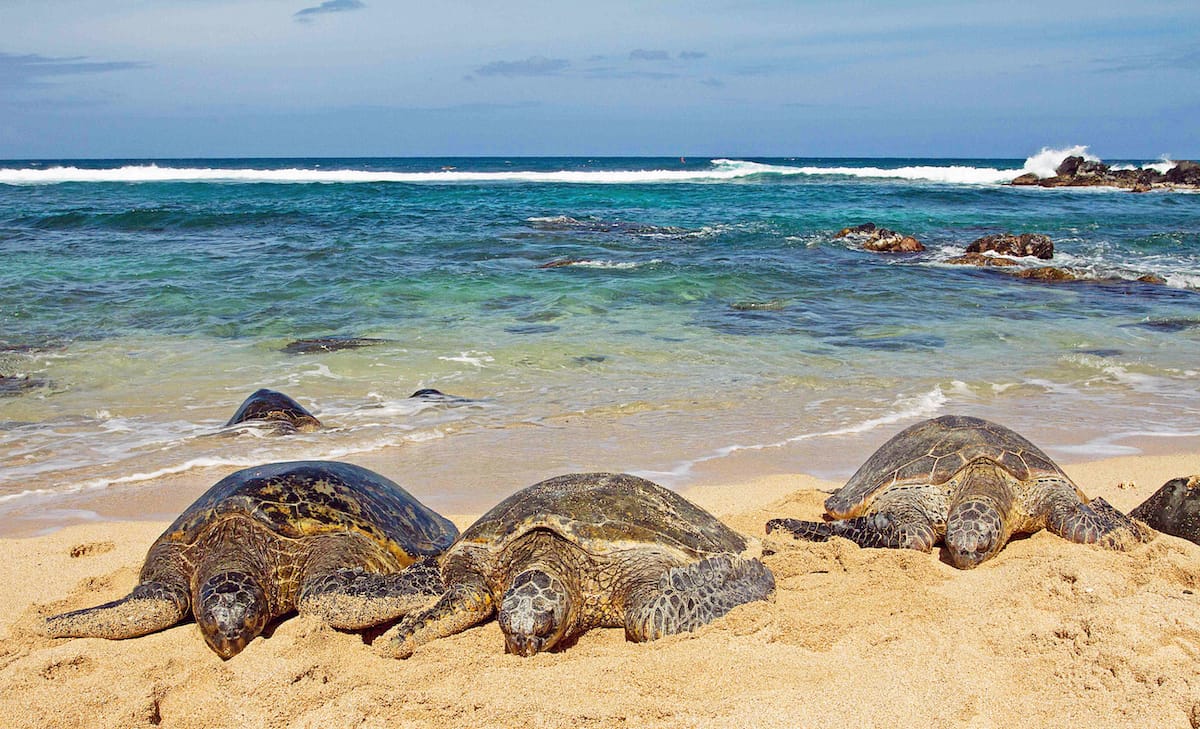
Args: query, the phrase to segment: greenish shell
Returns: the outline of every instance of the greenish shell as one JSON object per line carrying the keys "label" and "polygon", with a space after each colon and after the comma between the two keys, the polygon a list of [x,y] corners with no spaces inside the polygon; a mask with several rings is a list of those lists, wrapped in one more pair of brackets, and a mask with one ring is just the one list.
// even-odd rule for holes
{"label": "greenish shell", "polygon": [[974,417],[948,415],[919,423],[902,431],[879,448],[838,491],[825,501],[825,509],[836,519],[855,517],[883,489],[905,484],[943,485],[968,463],[984,458],[995,462],[1023,482],[1041,475],[1053,475],[1071,481],[1048,456],[1026,439],[1009,428]]}
{"label": "greenish shell", "polygon": [[534,530],[549,530],[596,556],[650,544],[670,547],[695,557],[717,554],[738,554],[746,548],[745,540],[710,514],[672,491],[647,480],[626,474],[584,473],[555,477],[518,491],[494,507],[463,533],[453,551],[470,546],[499,551],[516,539]]}
{"label": "greenish shell", "polygon": [[458,532],[451,522],[424,506],[399,485],[369,470],[352,464],[327,461],[298,461],[267,464],[241,470],[217,482],[175,520],[160,538],[159,542],[193,543],[214,524],[234,514],[248,515],[283,538],[298,539],[334,533],[356,532],[366,536],[406,564],[422,556],[441,554],[453,541]]}

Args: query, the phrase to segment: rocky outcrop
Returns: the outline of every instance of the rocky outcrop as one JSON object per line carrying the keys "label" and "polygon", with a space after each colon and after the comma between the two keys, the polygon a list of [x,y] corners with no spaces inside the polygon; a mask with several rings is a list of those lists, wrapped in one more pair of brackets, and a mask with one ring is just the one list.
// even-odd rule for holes
{"label": "rocky outcrop", "polygon": [[1049,259],[1053,257],[1054,248],[1051,239],[1047,235],[1026,233],[1017,235],[1004,233],[984,236],[971,243],[966,249],[968,253],[994,252],[1003,255],[1021,257],[1033,256],[1042,259]]}
{"label": "rocky outcrop", "polygon": [[857,240],[865,250],[876,252],[919,252],[926,249],[916,238],[885,228],[878,227],[873,223],[866,223],[860,225],[841,229],[834,237],[839,238],[851,238]]}
{"label": "rocky outcrop", "polygon": [[1010,258],[995,256],[988,256],[978,252],[971,252],[964,255],[949,259],[946,263],[957,265],[971,265],[987,267],[1014,267],[1020,264]]}
{"label": "rocky outcrop", "polygon": [[1153,189],[1200,188],[1200,164],[1190,161],[1180,161],[1164,174],[1152,169],[1113,169],[1108,165],[1079,156],[1069,156],[1056,168],[1054,176],[1043,178],[1031,173],[1024,174],[1012,180],[1011,185],[1034,185],[1044,187],[1100,186],[1122,188],[1137,192],[1147,192]]}

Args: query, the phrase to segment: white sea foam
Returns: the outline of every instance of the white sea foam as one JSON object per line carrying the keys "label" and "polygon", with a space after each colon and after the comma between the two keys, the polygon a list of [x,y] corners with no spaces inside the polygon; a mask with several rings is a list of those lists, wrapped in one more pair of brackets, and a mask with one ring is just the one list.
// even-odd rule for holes
{"label": "white sea foam", "polygon": [[706,455],[679,463],[669,471],[638,471],[636,475],[671,482],[675,482],[687,476],[694,467],[705,462],[721,459],[741,451],[758,451],[779,448],[804,441],[864,433],[880,427],[918,418],[934,416],[949,400],[940,386],[935,386],[932,390],[918,395],[898,398],[884,414],[842,427],[820,432],[802,433],[777,442],[764,444],[735,444],[722,447]]}
{"label": "white sea foam", "polygon": [[1088,147],[1084,145],[1077,145],[1062,149],[1054,149],[1044,146],[1041,151],[1027,159],[1020,173],[1032,173],[1041,178],[1055,177],[1057,169],[1068,156],[1082,156],[1086,161],[1099,162],[1099,158],[1087,152]]}
{"label": "white sea foam", "polygon": [[[772,165],[742,160],[714,159],[708,169],[505,171],[456,171],[405,172],[345,169],[335,170],[293,168],[281,169],[175,167],[148,164],[99,169],[62,166],[46,168],[0,168],[0,184],[50,184],[70,182],[111,183],[186,182],[309,183],[375,183],[386,182],[422,184],[526,182],[600,184],[715,182],[736,180],[759,175],[792,176],[832,175],[868,178],[888,178],[971,184],[995,184],[1015,178],[1015,171],[952,165],[909,166],[894,168],[870,167],[833,167]],[[531,222],[562,223],[571,222],[564,216],[529,218]]]}
{"label": "white sea foam", "polygon": [[202,457],[189,460],[183,463],[158,469],[153,471],[136,473],[124,476],[93,479],[56,488],[29,489],[14,493],[0,495],[0,504],[41,496],[59,496],[102,489],[117,485],[145,482],[201,468],[230,466],[237,467],[246,467],[258,464],[259,460],[252,458],[243,460],[209,457]]}

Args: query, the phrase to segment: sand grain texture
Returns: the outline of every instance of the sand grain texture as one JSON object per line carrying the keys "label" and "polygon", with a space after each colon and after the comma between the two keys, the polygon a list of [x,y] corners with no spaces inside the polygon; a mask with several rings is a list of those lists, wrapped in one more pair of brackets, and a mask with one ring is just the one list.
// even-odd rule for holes
{"label": "sand grain texture", "polygon": [[[778,588],[774,601],[747,605],[698,632],[646,644],[627,644],[620,630],[594,630],[565,652],[524,659],[507,656],[495,622],[424,647],[406,662],[377,657],[362,634],[337,632],[309,619],[286,618],[232,660],[223,663],[204,645],[192,623],[131,641],[53,640],[38,635],[42,616],[122,597],[133,584],[146,549],[166,523],[110,522],[71,527],[43,537],[0,540],[0,725],[15,727],[186,727],[629,726],[966,726],[1194,726],[1200,714],[1200,547],[1166,535],[1124,554],[1068,543],[1046,532],[1013,541],[996,558],[971,571],[956,571],[935,554],[861,549],[843,539],[815,545],[765,537]],[[696,489],[688,495],[751,535],[761,536],[764,520],[776,516],[818,517],[830,483],[799,476],[778,476],[746,484]],[[1129,510],[1170,477],[1196,470],[1197,458],[1142,458],[1099,462],[1066,469],[1090,492]]]}

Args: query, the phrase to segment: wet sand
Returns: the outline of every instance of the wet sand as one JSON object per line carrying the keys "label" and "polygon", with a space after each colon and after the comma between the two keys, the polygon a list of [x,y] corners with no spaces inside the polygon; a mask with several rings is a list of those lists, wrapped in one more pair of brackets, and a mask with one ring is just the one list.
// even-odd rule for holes
{"label": "wet sand", "polygon": [[[167,522],[99,520],[32,538],[0,538],[0,715],[5,726],[24,727],[610,726],[891,726],[909,724],[968,726],[1195,726],[1200,719],[1200,547],[1165,534],[1125,554],[1069,543],[1044,531],[1012,542],[996,557],[973,571],[954,570],[937,553],[864,549],[838,538],[822,545],[764,536],[764,520],[777,516],[817,518],[827,492],[841,484],[800,475],[779,475],[743,482],[731,477],[691,488],[684,493],[750,536],[762,538],[779,587],[773,601],[746,605],[694,633],[645,644],[626,643],[621,629],[594,630],[566,651],[524,659],[506,655],[495,621],[424,647],[406,662],[378,657],[364,634],[335,631],[307,618],[285,618],[227,663],[207,649],[192,623],[133,640],[49,639],[38,634],[43,616],[122,597],[133,585],[146,550]],[[1173,477],[1200,471],[1200,454],[1121,457],[1065,467],[1087,492],[1128,511]],[[128,504],[128,516],[165,511],[168,503]],[[451,515],[463,527],[473,516]]]}

